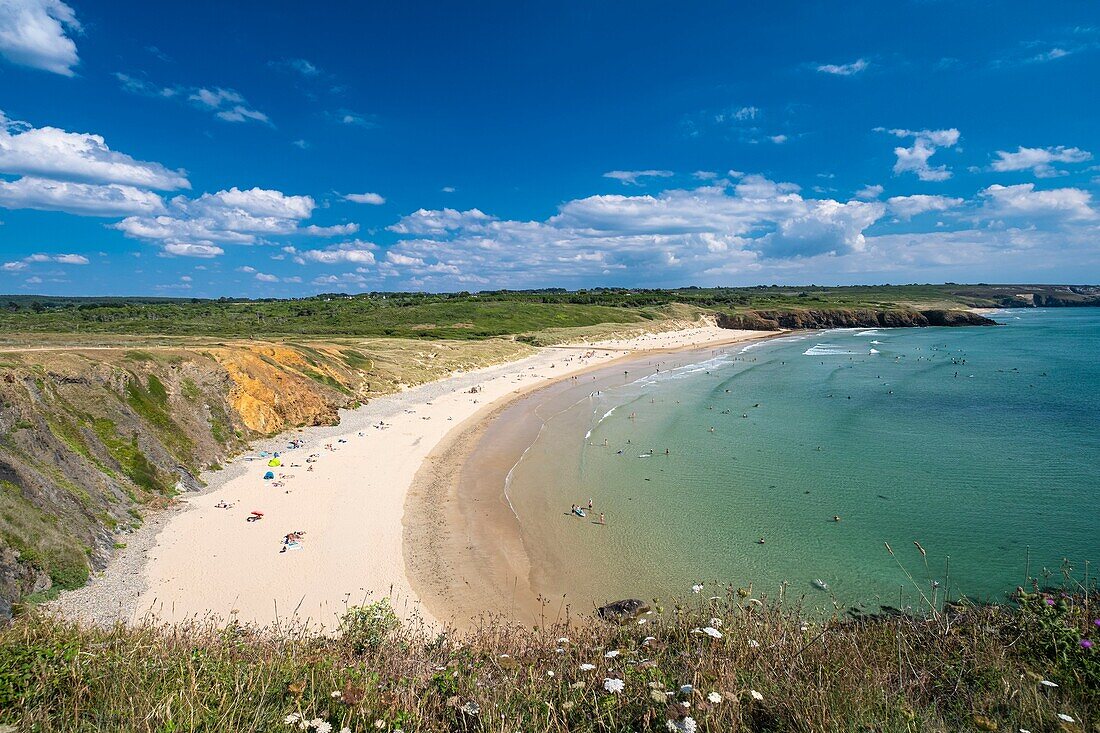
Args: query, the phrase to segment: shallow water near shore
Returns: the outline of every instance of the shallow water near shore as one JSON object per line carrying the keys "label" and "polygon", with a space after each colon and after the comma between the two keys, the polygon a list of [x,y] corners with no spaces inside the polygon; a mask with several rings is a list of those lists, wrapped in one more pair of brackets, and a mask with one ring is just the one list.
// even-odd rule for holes
{"label": "shallow water near shore", "polygon": [[[1075,577],[1094,576],[1100,548],[1095,511],[1100,494],[1100,309],[998,311],[998,328],[856,329],[803,334],[696,354],[686,362],[632,364],[621,377],[600,380],[598,393],[576,392],[573,399],[539,412],[546,424],[511,472],[506,489],[532,563],[532,589],[550,598],[564,594],[580,609],[615,598],[684,595],[694,583],[716,580],[775,596],[781,591],[811,607],[919,605],[921,595],[1001,600],[1030,573],[1042,583],[1060,583],[1063,558],[1071,561]],[[591,500],[595,509],[584,519],[569,514],[570,505]],[[593,523],[602,511],[607,525]]]}

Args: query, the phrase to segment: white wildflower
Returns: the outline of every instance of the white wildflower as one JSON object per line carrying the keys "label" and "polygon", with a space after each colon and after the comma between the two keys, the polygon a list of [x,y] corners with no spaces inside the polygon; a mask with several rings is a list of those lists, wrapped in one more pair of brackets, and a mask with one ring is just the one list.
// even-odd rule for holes
{"label": "white wildflower", "polygon": [[709,626],[702,629],[704,633],[713,638],[718,639],[722,638],[723,634],[717,629],[711,626]]}
{"label": "white wildflower", "polygon": [[578,667],[582,671],[590,671],[595,669],[596,667],[595,665],[588,663],[583,663]]}
{"label": "white wildflower", "polygon": [[1047,679],[1040,680],[1040,684],[1052,688],[1056,688],[1060,686],[1056,683]]}
{"label": "white wildflower", "polygon": [[692,717],[686,717],[679,721],[667,720],[666,727],[670,733],[696,733],[697,729],[697,723]]}
{"label": "white wildflower", "polygon": [[310,728],[312,724],[311,720],[303,719],[299,721],[298,726],[300,730],[306,730]]}
{"label": "white wildflower", "polygon": [[331,733],[332,729],[332,725],[326,721],[322,720],[322,721],[313,727],[319,733]]}
{"label": "white wildflower", "polygon": [[287,725],[292,725],[299,722],[301,716],[297,713],[292,713],[287,715],[284,719],[284,723]]}
{"label": "white wildflower", "polygon": [[760,643],[756,640],[750,639],[748,643],[751,648],[758,648],[760,647]]}
{"label": "white wildflower", "polygon": [[346,727],[341,728],[339,732],[340,733],[351,733],[351,729],[350,728],[345,726]]}
{"label": "white wildflower", "polygon": [[762,694],[754,689],[751,689],[750,693],[754,700],[763,701],[764,697]]}
{"label": "white wildflower", "polygon": [[722,627],[723,623],[721,619],[717,618],[711,618],[709,624],[713,627],[718,628]]}
{"label": "white wildflower", "polygon": [[638,620],[637,622],[639,625],[643,625],[647,623],[647,619],[643,618],[639,619]]}
{"label": "white wildflower", "polygon": [[692,592],[696,594],[700,593],[703,589],[705,587],[701,584],[696,584],[692,586]]}
{"label": "white wildflower", "polygon": [[386,724],[385,725],[385,720],[379,719],[377,720],[376,720],[374,725],[376,729],[380,730],[384,728]]}
{"label": "white wildflower", "polygon": [[316,729],[322,724],[327,722],[320,718],[315,718],[307,722],[309,727]]}
{"label": "white wildflower", "polygon": [[553,677],[555,676],[555,672],[552,670],[548,670],[547,672],[547,676],[552,678]]}
{"label": "white wildflower", "polygon": [[567,644],[571,641],[566,637],[561,637],[557,639],[557,643],[560,644]]}
{"label": "white wildflower", "polygon": [[341,697],[342,697],[342,692],[338,690],[334,691],[330,693],[330,698],[337,699]]}
{"label": "white wildflower", "polygon": [[480,709],[478,703],[472,701],[468,701],[461,709],[463,713],[473,716],[479,715]]}
{"label": "white wildflower", "polygon": [[708,694],[707,699],[710,703],[715,704],[721,703],[723,699],[722,695],[719,692],[713,691]]}
{"label": "white wildflower", "polygon": [[612,650],[605,653],[604,656],[606,658],[614,658],[616,657],[621,653],[617,650]]}
{"label": "white wildflower", "polygon": [[559,654],[564,653],[565,649],[561,647],[557,647],[554,651]]}
{"label": "white wildflower", "polygon": [[603,682],[603,686],[606,691],[615,694],[621,693],[625,689],[625,684],[623,680],[616,678],[605,678]]}
{"label": "white wildflower", "polygon": [[1075,719],[1071,716],[1060,712],[1057,716],[1060,720],[1069,723],[1076,723]]}

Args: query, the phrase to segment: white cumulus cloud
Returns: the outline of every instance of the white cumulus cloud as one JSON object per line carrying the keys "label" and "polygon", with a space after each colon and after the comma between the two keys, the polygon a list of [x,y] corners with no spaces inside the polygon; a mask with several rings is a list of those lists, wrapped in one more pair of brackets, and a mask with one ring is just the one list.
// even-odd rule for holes
{"label": "white cumulus cloud", "polygon": [[369,192],[358,194],[348,194],[344,196],[345,200],[361,204],[376,205],[380,205],[385,204],[386,199],[378,193]]}
{"label": "white cumulus cloud", "polygon": [[993,171],[1004,172],[1031,170],[1037,178],[1045,178],[1066,175],[1066,171],[1054,168],[1053,163],[1079,163],[1091,160],[1093,156],[1090,152],[1074,147],[1063,146],[1040,148],[1030,148],[1019,146],[1015,152],[996,151],[997,158],[991,164]]}
{"label": "white cumulus cloud", "polygon": [[13,63],[68,76],[74,76],[73,68],[79,61],[76,45],[68,34],[81,32],[81,26],[72,8],[60,0],[3,0],[0,4],[0,54]]}
{"label": "white cumulus cloud", "polygon": [[[914,173],[921,181],[941,181],[949,179],[953,174],[945,165],[933,166],[928,161],[939,148],[952,147],[957,144],[960,137],[959,131],[954,128],[936,130],[924,130],[890,129],[889,133],[900,138],[913,137],[912,147],[896,147],[894,151],[897,159],[893,169],[896,175],[906,172]],[[882,128],[875,128],[879,131],[886,131]]]}
{"label": "white cumulus cloud", "polygon": [[1029,183],[1010,186],[992,185],[979,193],[986,199],[986,208],[990,216],[1012,218],[1025,218],[1033,220],[1047,218],[1071,221],[1095,220],[1100,216],[1092,206],[1091,193],[1082,189],[1072,187],[1035,191],[1035,184]]}
{"label": "white cumulus cloud", "polygon": [[113,183],[160,190],[189,189],[190,185],[183,170],[171,170],[159,163],[138,160],[126,154],[111,150],[102,136],[89,133],[74,133],[51,127],[34,128],[26,123],[10,120],[0,112],[0,172],[90,183]]}
{"label": "white cumulus cloud", "polygon": [[928,212],[942,212],[962,205],[965,201],[960,198],[955,198],[938,195],[927,195],[920,194],[907,196],[897,196],[887,199],[887,205],[890,211],[902,219],[908,220],[917,215]]}
{"label": "white cumulus cloud", "polygon": [[139,215],[154,215],[164,211],[164,203],[159,195],[130,186],[114,184],[101,185],[60,181],[26,176],[13,181],[0,180],[0,206],[9,209],[31,209],[66,212],[74,215],[108,217]]}

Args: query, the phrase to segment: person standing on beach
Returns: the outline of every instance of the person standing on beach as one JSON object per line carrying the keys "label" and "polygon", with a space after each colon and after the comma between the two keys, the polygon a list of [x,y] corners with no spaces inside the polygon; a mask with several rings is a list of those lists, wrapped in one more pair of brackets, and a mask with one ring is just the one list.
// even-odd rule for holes
{"label": "person standing on beach", "polygon": [[598,524],[602,525],[606,525],[605,518],[605,514],[601,512],[599,516]]}

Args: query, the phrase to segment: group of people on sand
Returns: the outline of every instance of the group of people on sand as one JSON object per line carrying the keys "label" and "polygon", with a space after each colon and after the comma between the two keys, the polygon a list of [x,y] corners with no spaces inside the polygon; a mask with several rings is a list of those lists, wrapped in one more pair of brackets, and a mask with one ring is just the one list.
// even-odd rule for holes
{"label": "group of people on sand", "polygon": [[[587,516],[585,509],[583,506],[574,503],[571,506],[570,513],[571,515],[583,518]],[[604,513],[600,512],[598,519],[593,522],[600,525],[605,525],[606,523]],[[587,505],[587,511],[592,513],[594,505],[593,500],[590,498]]]}
{"label": "group of people on sand", "polygon": [[280,553],[284,553],[289,549],[296,549],[300,548],[305,532],[300,530],[289,533],[283,537]]}

